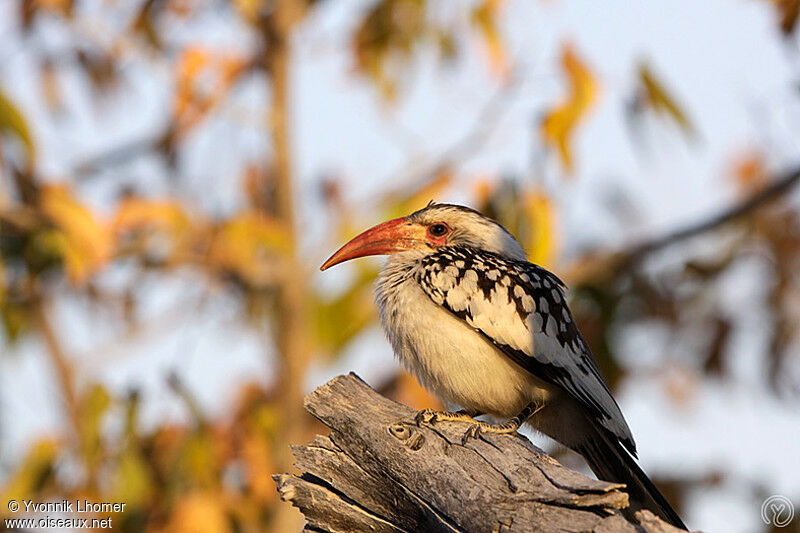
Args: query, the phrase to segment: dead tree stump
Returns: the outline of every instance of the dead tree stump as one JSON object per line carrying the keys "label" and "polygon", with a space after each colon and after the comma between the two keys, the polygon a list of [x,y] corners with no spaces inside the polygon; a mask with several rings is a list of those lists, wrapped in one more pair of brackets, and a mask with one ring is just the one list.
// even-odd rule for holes
{"label": "dead tree stump", "polygon": [[594,480],[563,467],[520,435],[488,435],[461,445],[465,424],[449,423],[418,427],[412,422],[415,411],[381,396],[354,374],[338,377],[307,395],[304,407],[331,429],[329,437],[319,436],[306,445],[292,447],[300,475],[282,474],[274,476],[281,498],[299,508],[307,520],[306,531],[338,533],[370,532],[387,533],[414,532],[631,532],[679,532],[647,511],[637,513],[638,525],[628,521],[617,511],[628,505],[623,485]]}

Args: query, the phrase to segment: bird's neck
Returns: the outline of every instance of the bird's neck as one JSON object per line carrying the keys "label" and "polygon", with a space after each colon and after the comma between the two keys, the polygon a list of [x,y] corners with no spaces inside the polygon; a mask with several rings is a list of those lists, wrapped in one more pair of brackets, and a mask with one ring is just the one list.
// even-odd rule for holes
{"label": "bird's neck", "polygon": [[398,253],[391,255],[381,271],[379,277],[380,282],[398,283],[404,281],[412,275],[414,268],[418,266],[420,261],[426,254],[420,252],[410,251]]}
{"label": "bird's neck", "polygon": [[410,252],[403,252],[391,255],[381,271],[376,281],[375,292],[376,302],[382,311],[388,307],[391,307],[393,298],[398,294],[398,290],[403,284],[414,281],[414,273],[420,264],[420,260],[426,255],[424,253],[416,252]]}

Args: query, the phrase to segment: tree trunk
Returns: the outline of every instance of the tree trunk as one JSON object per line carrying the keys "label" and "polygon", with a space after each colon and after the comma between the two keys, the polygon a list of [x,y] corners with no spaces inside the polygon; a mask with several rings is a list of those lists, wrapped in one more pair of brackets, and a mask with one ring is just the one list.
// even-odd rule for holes
{"label": "tree trunk", "polygon": [[274,476],[282,499],[299,508],[306,517],[308,532],[529,532],[679,532],[647,511],[637,513],[640,525],[629,522],[617,511],[627,505],[627,495],[622,491],[623,485],[594,480],[565,468],[520,435],[490,435],[462,444],[464,423],[446,423],[419,427],[412,422],[415,412],[378,394],[354,374],[335,378],[306,397],[305,408],[331,429],[329,437],[318,436],[307,445],[292,447],[300,476],[284,474]]}
{"label": "tree trunk", "polygon": [[[285,257],[276,299],[276,326],[274,331],[280,364],[278,390],[279,400],[283,407],[278,441],[276,462],[283,469],[289,469],[291,462],[288,444],[306,438],[307,418],[301,408],[304,380],[311,355],[308,339],[308,320],[305,306],[308,299],[304,268],[297,256],[299,246],[295,217],[290,119],[291,35],[293,27],[300,17],[298,10],[301,3],[296,0],[276,0],[271,16],[264,22],[270,80],[271,106],[269,120],[273,157],[275,213],[293,247]],[[301,520],[298,514],[281,508],[273,518],[272,527],[277,531],[292,531]]]}

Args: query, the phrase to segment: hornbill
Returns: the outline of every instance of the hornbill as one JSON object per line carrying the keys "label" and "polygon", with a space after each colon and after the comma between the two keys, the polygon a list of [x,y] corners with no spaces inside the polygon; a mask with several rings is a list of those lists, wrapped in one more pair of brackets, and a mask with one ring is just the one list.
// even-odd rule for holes
{"label": "hornbill", "polygon": [[[465,421],[471,425],[464,439],[486,433],[514,433],[524,422],[583,456],[599,479],[626,484],[632,510],[647,508],[675,526],[687,529],[678,515],[634,460],[637,455],[632,434],[566,304],[564,283],[552,273],[527,261],[522,247],[502,225],[472,209],[458,205],[433,203],[410,215],[385,222],[362,233],[343,246],[321,266],[321,271],[347,260],[370,255],[391,255],[377,279],[375,294],[381,323],[397,356],[419,381],[443,400],[464,409],[456,413],[422,410],[416,422]],[[472,418],[486,413],[509,421],[503,424],[491,424]]]}

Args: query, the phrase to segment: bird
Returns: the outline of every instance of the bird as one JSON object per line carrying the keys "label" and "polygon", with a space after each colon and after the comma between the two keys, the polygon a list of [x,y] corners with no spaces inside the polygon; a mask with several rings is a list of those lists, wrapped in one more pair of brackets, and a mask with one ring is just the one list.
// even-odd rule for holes
{"label": "bird", "polygon": [[[626,484],[630,504],[627,513],[646,508],[676,527],[686,529],[684,522],[636,462],[637,452],[632,433],[568,307],[565,284],[553,273],[528,261],[522,246],[500,223],[467,206],[433,202],[412,214],[384,222],[361,233],[339,249],[320,267],[321,271],[346,261],[375,254],[390,256],[376,279],[375,296],[380,322],[397,357],[418,380],[444,402],[462,408],[457,412],[425,410],[417,414],[416,423],[468,422],[465,438],[491,434],[513,434],[525,423],[581,455],[599,479]],[[495,424],[475,419],[484,414],[507,422]]]}

